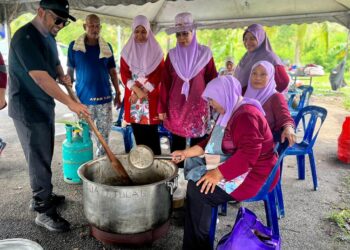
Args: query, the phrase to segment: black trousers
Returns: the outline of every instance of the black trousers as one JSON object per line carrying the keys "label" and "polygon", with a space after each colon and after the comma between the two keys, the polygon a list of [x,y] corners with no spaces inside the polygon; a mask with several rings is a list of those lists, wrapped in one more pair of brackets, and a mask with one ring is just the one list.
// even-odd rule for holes
{"label": "black trousers", "polygon": [[158,125],[146,125],[133,123],[131,124],[133,131],[133,132],[136,142],[137,145],[145,145],[151,148],[154,154],[156,155],[160,155],[161,153],[160,142],[158,130]]}
{"label": "black trousers", "polygon": [[[171,133],[172,137],[171,152],[172,152],[176,150],[182,150],[186,149],[186,137],[179,136],[175,134]],[[193,146],[197,144],[201,141],[206,138],[207,134],[203,137],[195,138],[191,138],[190,141],[190,146]],[[183,168],[184,166],[184,162],[181,162],[177,164],[178,167]]]}
{"label": "black trousers", "polygon": [[[55,130],[54,123],[49,123],[45,122],[41,123],[36,123],[24,122],[14,119],[13,118],[14,123],[25,157],[29,170],[30,183],[35,201],[43,201],[48,203],[38,212],[48,209],[53,205],[48,201],[52,193],[52,186],[51,177],[52,179],[51,165],[54,148],[54,138]],[[34,207],[35,211],[36,207]]]}
{"label": "black trousers", "polygon": [[187,191],[186,204],[186,208],[185,221],[183,243],[183,250],[193,250],[197,249],[204,250],[208,250],[212,249],[209,239],[209,232],[211,224],[211,220],[212,208],[217,206],[223,203],[234,200],[233,198],[223,190],[217,186],[213,193],[204,194],[200,192],[201,186],[197,186],[191,179],[188,183]]}

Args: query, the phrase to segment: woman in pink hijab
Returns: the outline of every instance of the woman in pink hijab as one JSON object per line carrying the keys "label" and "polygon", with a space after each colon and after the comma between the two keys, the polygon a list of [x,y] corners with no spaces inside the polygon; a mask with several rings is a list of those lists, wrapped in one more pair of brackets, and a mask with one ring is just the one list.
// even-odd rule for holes
{"label": "woman in pink hijab", "polygon": [[126,85],[124,98],[125,112],[124,120],[131,124],[137,145],[141,144],[149,146],[157,156],[161,153],[158,131],[159,118],[157,111],[157,107],[159,95],[159,88],[161,75],[164,65],[163,53],[150,28],[150,24],[147,18],[143,15],[139,15],[134,18],[132,29],[132,34],[127,43],[124,47],[121,53],[121,57],[120,68],[122,81]]}
{"label": "woman in pink hijab", "polygon": [[191,138],[191,145],[195,145],[203,137],[207,134],[209,122],[209,106],[206,100],[202,99],[201,96],[208,82],[217,76],[217,72],[215,66],[211,50],[208,47],[198,44],[196,37],[196,30],[197,24],[194,22],[190,13],[181,13],[176,15],[175,20],[175,26],[166,30],[168,34],[176,33],[177,43],[176,47],[170,50],[165,62],[165,68],[162,77],[161,91],[158,109],[160,119],[162,119],[165,127],[172,133],[173,141],[171,147],[171,151],[185,149],[186,147],[186,138]]}
{"label": "woman in pink hijab", "polygon": [[248,81],[252,67],[256,62],[263,60],[270,62],[275,68],[275,72],[276,90],[279,92],[283,92],[287,87],[290,80],[288,75],[281,60],[273,51],[268,38],[264,30],[262,25],[258,24],[251,24],[245,31],[243,35],[243,41],[247,51],[240,61],[235,71],[235,77],[241,82],[242,88],[242,93],[244,94],[247,87]]}
{"label": "woman in pink hijab", "polygon": [[275,72],[275,68],[269,61],[257,61],[252,67],[246,92],[244,96],[258,100],[261,104],[265,112],[265,117],[274,136],[274,140],[284,142],[287,138],[291,147],[295,143],[296,137],[294,130],[294,121],[290,114],[284,95],[276,91]]}

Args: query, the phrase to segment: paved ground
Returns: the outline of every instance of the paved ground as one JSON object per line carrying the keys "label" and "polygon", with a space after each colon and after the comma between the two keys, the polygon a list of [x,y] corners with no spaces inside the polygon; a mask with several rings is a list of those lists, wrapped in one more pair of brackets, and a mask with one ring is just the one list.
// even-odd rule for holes
{"label": "paved ground", "polygon": [[[312,191],[312,182],[307,162],[307,175],[305,181],[296,180],[296,163],[294,157],[288,157],[285,161],[283,176],[284,199],[286,208],[286,217],[279,221],[283,242],[283,249],[350,249],[350,242],[336,240],[339,230],[326,219],[332,211],[350,205],[348,189],[342,183],[346,177],[350,177],[350,166],[341,163],[336,159],[337,143],[337,138],[340,133],[343,120],[349,113],[342,109],[339,99],[328,97],[313,97],[310,103],[326,107],[329,113],[315,147],[318,173],[319,191]],[[60,209],[62,213],[73,225],[72,231],[61,234],[50,233],[34,224],[35,213],[28,211],[30,192],[27,170],[23,154],[12,122],[7,116],[7,110],[0,112],[0,135],[9,145],[0,157],[0,239],[13,238],[26,238],[36,241],[46,249],[72,249],[76,250],[115,249],[131,249],[126,247],[106,246],[89,236],[89,228],[83,213],[82,196],[82,187],[78,185],[68,185],[63,180],[61,165],[61,145],[64,135],[57,135],[56,146],[53,164],[53,183],[55,192],[66,195],[67,201],[66,205]],[[152,247],[144,247],[140,249],[181,249],[183,224],[183,209],[174,211],[171,221],[171,227],[167,236],[153,243]],[[236,215],[237,208],[229,205],[227,217],[220,216],[218,229],[216,235],[218,240],[226,233],[230,231]],[[262,202],[255,204],[243,204],[256,212],[260,218],[264,218],[264,211]],[[62,118],[68,112],[61,104],[56,110],[58,119]],[[58,134],[63,134],[62,126],[58,125],[57,130]],[[117,139],[121,142],[121,137],[117,134]]]}

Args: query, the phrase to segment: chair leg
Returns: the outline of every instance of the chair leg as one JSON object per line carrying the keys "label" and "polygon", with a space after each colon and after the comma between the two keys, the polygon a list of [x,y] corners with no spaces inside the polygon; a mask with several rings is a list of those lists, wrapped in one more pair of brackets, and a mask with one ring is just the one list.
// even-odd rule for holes
{"label": "chair leg", "polygon": [[218,212],[218,207],[213,207],[212,210],[211,223],[209,233],[209,240],[211,245],[211,249],[214,249],[214,245],[215,237],[216,228]]}
{"label": "chair leg", "polygon": [[295,157],[297,157],[298,173],[298,179],[303,180],[305,180],[305,155],[298,155]]}
{"label": "chair leg", "polygon": [[285,213],[283,197],[281,182],[281,179],[280,179],[276,186],[275,190],[277,206],[278,210],[278,218],[282,218],[285,217]]}
{"label": "chair leg", "polygon": [[127,152],[128,154],[133,146],[133,140],[132,138],[133,134],[132,127],[130,126],[125,126],[127,127],[123,128],[124,130],[123,135],[125,150],[126,154]]}
{"label": "chair leg", "polygon": [[311,169],[313,182],[315,192],[317,189],[318,191],[318,185],[316,169],[316,165],[313,153],[313,151],[310,151],[312,152],[308,154],[309,156],[310,165]]}
{"label": "chair leg", "polygon": [[220,210],[219,214],[223,216],[226,216],[227,214],[227,202],[224,203],[220,205]]}
{"label": "chair leg", "polygon": [[267,195],[267,199],[265,201],[265,206],[266,216],[268,223],[269,227],[271,227],[274,235],[279,236],[279,228],[277,214],[276,206],[275,202],[276,200],[275,193],[276,192],[272,191]]}

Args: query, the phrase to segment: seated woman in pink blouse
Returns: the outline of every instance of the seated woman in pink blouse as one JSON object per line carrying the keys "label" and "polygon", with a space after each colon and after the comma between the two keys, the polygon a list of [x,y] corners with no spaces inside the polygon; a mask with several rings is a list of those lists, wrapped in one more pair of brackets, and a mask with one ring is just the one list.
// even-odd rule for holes
{"label": "seated woman in pink blouse", "polygon": [[[231,200],[241,201],[255,196],[265,182],[277,159],[274,153],[274,144],[272,134],[264,115],[261,105],[258,101],[241,96],[241,85],[233,76],[219,76],[208,83],[202,95],[203,99],[207,100],[212,107],[220,114],[210,137],[201,143],[184,150],[179,150],[172,153],[174,163],[185,160],[185,168],[188,172],[187,176],[190,180],[187,189],[187,194],[183,249],[210,249],[209,236],[209,230],[211,218],[211,208]],[[279,176],[278,172],[272,186],[276,186]]]}
{"label": "seated woman in pink blouse", "polygon": [[266,114],[267,121],[275,139],[275,141],[279,141],[284,142],[287,138],[291,147],[296,142],[296,136],[294,132],[294,121],[289,112],[287,103],[283,95],[276,91],[276,83],[274,78],[275,74],[275,68],[269,61],[259,61],[253,65],[252,68],[246,92],[244,96],[258,100],[261,104]]}
{"label": "seated woman in pink blouse", "polygon": [[251,24],[245,31],[243,35],[243,41],[247,51],[240,61],[235,71],[235,77],[239,80],[242,85],[242,93],[244,94],[247,87],[248,81],[252,67],[255,63],[261,60],[265,60],[273,64],[275,71],[276,89],[278,92],[282,92],[287,89],[290,80],[288,75],[280,58],[276,55],[272,49],[271,45],[262,25],[258,24]]}

